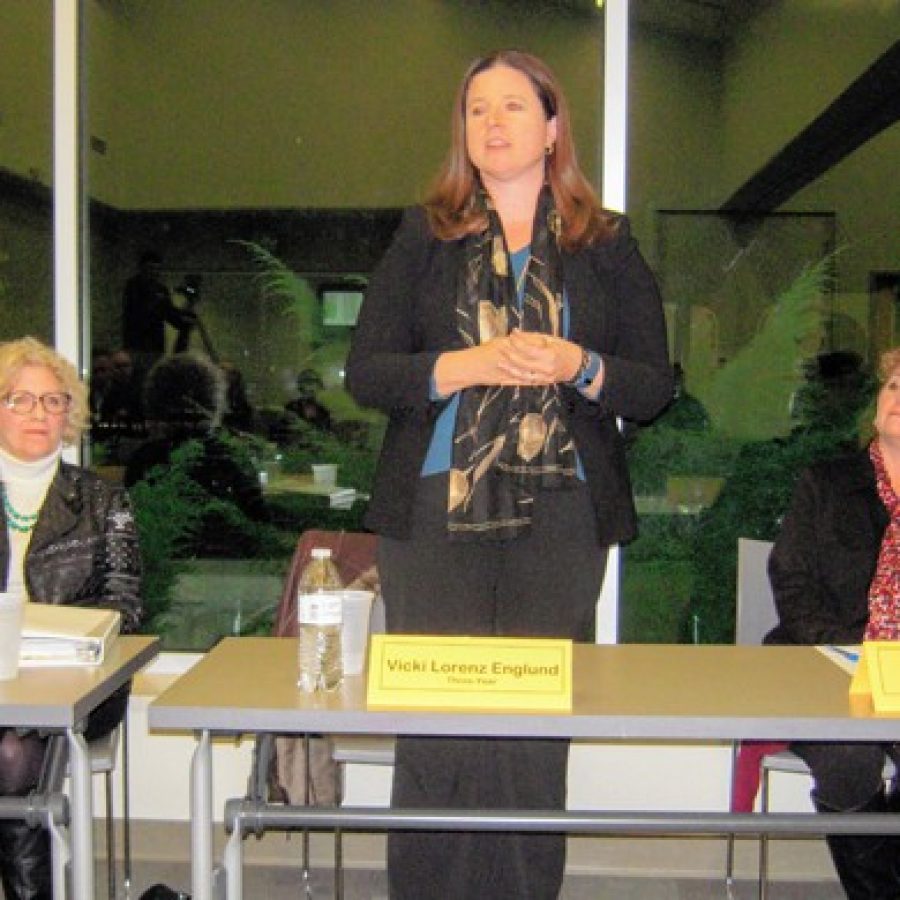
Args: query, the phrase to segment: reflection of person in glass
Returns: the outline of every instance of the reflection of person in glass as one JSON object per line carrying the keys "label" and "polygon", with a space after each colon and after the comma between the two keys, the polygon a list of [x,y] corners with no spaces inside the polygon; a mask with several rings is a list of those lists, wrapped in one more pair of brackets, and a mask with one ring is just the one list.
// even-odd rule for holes
{"label": "reflection of person in glass", "polygon": [[[29,599],[51,604],[94,605],[120,610],[124,630],[132,630],[138,623],[141,566],[135,525],[126,493],[87,471],[60,461],[61,444],[76,442],[89,413],[87,392],[73,366],[51,349],[30,338],[0,344],[0,474],[2,478],[3,526],[0,530],[0,575],[4,590],[25,588]],[[6,900],[51,898],[48,832],[19,821],[0,821],[0,875]],[[48,740],[40,734],[0,728],[0,795],[25,795],[37,785]],[[128,692],[126,685],[90,714],[85,734],[89,741],[111,731],[125,714]]]}
{"label": "reflection of person in glass", "polygon": [[182,335],[197,320],[195,315],[190,309],[181,309],[175,306],[168,288],[162,279],[162,258],[156,251],[146,251],[140,257],[138,270],[126,283],[123,294],[122,307],[123,348],[131,352],[135,365],[138,390],[148,370],[165,352],[165,327],[167,323]]}
{"label": "reflection of person in glass", "polygon": [[[595,611],[609,545],[635,537],[636,519],[616,416],[650,420],[671,397],[672,384],[660,296],[624,219],[603,211],[576,162],[566,103],[556,80],[541,61],[520,51],[502,51],[473,63],[460,87],[453,113],[453,138],[449,156],[426,205],[407,212],[364,300],[347,365],[347,387],[360,404],[382,408],[390,417],[366,524],[379,535],[378,562],[390,632],[552,637],[589,641],[595,638]],[[397,745],[392,802],[400,807],[563,808],[565,801],[568,742],[547,740],[400,739]],[[563,877],[565,842],[563,835],[397,833],[389,836],[389,882],[393,898],[556,897]]]}
{"label": "reflection of person in glass", "polygon": [[226,378],[226,399],[222,422],[227,428],[237,431],[250,432],[253,426],[254,412],[248,396],[246,384],[243,373],[229,360],[220,360],[220,368]]}
{"label": "reflection of person in glass", "polygon": [[135,385],[134,366],[130,352],[119,349],[112,356],[112,373],[108,388],[100,409],[102,423],[117,429],[138,430],[142,424],[142,412],[140,398]]}
{"label": "reflection of person in glass", "polygon": [[177,310],[180,317],[180,324],[176,326],[179,332],[173,350],[175,354],[186,352],[190,349],[193,332],[197,332],[205,352],[214,363],[220,361],[204,323],[197,310],[201,297],[202,276],[198,273],[190,273],[185,275],[181,284],[176,288],[176,292],[184,297],[184,305]]}
{"label": "reflection of person in glass", "polygon": [[324,431],[331,431],[332,423],[331,416],[327,408],[319,402],[316,395],[323,387],[322,377],[314,369],[305,369],[298,374],[296,381],[297,396],[285,403],[285,409],[294,414],[304,421]]}
{"label": "reflection of person in glass", "polygon": [[[859,644],[863,639],[900,640],[900,347],[884,354],[881,361],[882,384],[878,395],[874,421],[875,437],[862,452],[813,465],[801,475],[770,558],[769,573],[779,614],[779,624],[766,638],[767,643],[796,644]],[[795,743],[790,747],[808,763],[814,780],[813,799],[818,810],[826,812],[900,811],[900,794],[885,790],[882,775],[887,755],[898,757],[898,744],[854,743]],[[828,835],[827,842],[841,882],[851,900],[900,897],[900,836]]]}
{"label": "reflection of person in glass", "polygon": [[[169,466],[174,451],[194,440],[200,452],[189,468],[190,477],[212,501],[204,513],[199,530],[188,549],[206,556],[237,556],[249,551],[242,541],[240,526],[233,514],[238,512],[255,521],[266,521],[268,515],[257,475],[248,452],[241,443],[228,437],[221,427],[226,395],[226,379],[222,370],[202,354],[189,352],[172,355],[158,362],[147,376],[144,395],[144,405],[149,436],[147,440],[137,447],[126,465],[124,484],[129,487],[150,476],[155,468]],[[227,509],[233,504],[231,515]]]}

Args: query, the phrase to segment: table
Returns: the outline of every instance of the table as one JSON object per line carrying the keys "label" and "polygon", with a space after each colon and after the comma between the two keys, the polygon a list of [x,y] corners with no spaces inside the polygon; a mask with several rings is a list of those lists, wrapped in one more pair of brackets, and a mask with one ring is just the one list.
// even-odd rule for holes
{"label": "table", "polygon": [[265,495],[289,494],[300,494],[312,496],[318,496],[328,500],[330,507],[336,509],[350,509],[356,500],[366,500],[369,496],[349,487],[342,487],[335,484],[316,482],[311,475],[278,473],[268,475],[263,484],[263,491]]}
{"label": "table", "polygon": [[16,680],[0,681],[0,721],[6,727],[25,727],[65,733],[69,747],[72,791],[71,824],[73,891],[76,900],[94,900],[93,810],[92,805],[91,764],[87,745],[82,733],[88,714],[155,657],[158,651],[158,637],[124,636],[117,639],[108,649],[103,663],[97,666],[74,666],[47,668],[22,668]]}
{"label": "table", "polygon": [[[551,737],[663,741],[710,741],[755,739],[896,741],[900,718],[876,718],[850,709],[849,676],[814,647],[655,645],[576,645],[574,652],[574,692],[572,713],[557,714],[366,710],[364,678],[350,676],[334,695],[303,695],[295,687],[295,640],[287,638],[227,638],[149,707],[151,729],[198,731],[191,772],[192,887],[194,900],[212,900],[212,786],[211,735],[269,732],[368,734],[465,735],[508,737]],[[574,833],[758,833],[762,830],[820,833],[824,830],[900,831],[900,820],[885,826],[885,816],[686,813],[597,814],[574,811],[419,811],[355,809],[290,808],[266,821],[272,824],[375,829],[396,826],[437,829],[462,828],[568,831]],[[240,898],[240,827],[226,848],[227,897]],[[245,820],[251,823],[260,810],[248,809]]]}

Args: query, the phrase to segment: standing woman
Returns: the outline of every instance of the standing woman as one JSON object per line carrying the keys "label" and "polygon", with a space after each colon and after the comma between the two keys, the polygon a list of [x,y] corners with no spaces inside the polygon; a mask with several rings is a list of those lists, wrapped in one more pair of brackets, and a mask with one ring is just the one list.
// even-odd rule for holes
{"label": "standing woman", "polygon": [[[595,640],[595,609],[609,545],[633,539],[637,521],[616,416],[648,421],[671,399],[672,385],[660,296],[624,220],[604,211],[576,162],[566,101],[546,64],[524,52],[505,49],[474,62],[463,79],[454,105],[450,154],[424,207],[409,209],[367,292],[347,365],[347,388],[358,401],[390,415],[366,525],[379,534],[378,561],[389,632],[550,637]],[[398,740],[392,798],[396,807],[564,808],[568,741],[416,738]],[[392,898],[553,898],[559,893],[566,856],[563,835],[407,832],[390,835],[387,852]]]}
{"label": "standing woman", "polygon": [[[3,526],[0,530],[0,583],[5,591],[24,586],[30,601],[111,608],[121,611],[123,631],[134,630],[139,620],[140,559],[134,520],[124,491],[108,484],[86,470],[60,461],[62,443],[76,443],[89,412],[87,392],[71,363],[32,337],[0,344],[0,488],[2,492]],[[0,875],[6,900],[51,900],[49,835],[43,828],[12,820],[0,822]],[[48,739],[34,732],[0,727],[0,795],[25,795],[37,785]],[[90,741],[112,730],[125,715],[129,686],[125,685],[90,715],[84,736]]]}

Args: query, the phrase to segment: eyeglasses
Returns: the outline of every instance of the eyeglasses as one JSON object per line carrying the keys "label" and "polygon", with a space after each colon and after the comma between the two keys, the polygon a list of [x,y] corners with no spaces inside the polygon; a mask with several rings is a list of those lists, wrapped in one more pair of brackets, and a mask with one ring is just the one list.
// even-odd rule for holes
{"label": "eyeglasses", "polygon": [[73,397],[66,392],[48,392],[38,396],[28,391],[15,391],[5,396],[2,400],[3,404],[14,413],[18,415],[26,415],[32,412],[39,401],[47,414],[54,415],[61,415],[69,411]]}

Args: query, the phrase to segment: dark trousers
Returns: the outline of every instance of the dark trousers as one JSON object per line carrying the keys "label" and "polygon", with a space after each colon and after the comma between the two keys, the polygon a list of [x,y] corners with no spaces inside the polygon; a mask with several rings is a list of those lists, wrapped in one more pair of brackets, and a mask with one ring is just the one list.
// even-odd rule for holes
{"label": "dark trousers", "polygon": [[850,811],[862,808],[882,787],[882,775],[889,750],[894,752],[892,747],[876,743],[847,743],[799,742],[791,744],[791,750],[803,759],[809,767],[814,783],[814,792],[817,800],[833,810]]}
{"label": "dark trousers", "polygon": [[[452,541],[446,534],[447,476],[432,476],[420,482],[411,539],[379,539],[378,564],[389,632],[549,637],[566,637],[581,641],[594,641],[595,609],[606,561],[606,548],[598,545],[594,516],[585,485],[580,483],[570,490],[543,493],[536,498],[533,524],[529,534],[509,541]],[[565,807],[568,740],[403,738],[397,742],[392,799],[397,808],[561,809]],[[390,895],[395,900],[471,900],[475,898],[551,899],[559,895],[565,859],[565,835],[473,832],[410,832],[392,832],[387,840]]]}
{"label": "dark trousers", "polygon": [[[828,813],[839,812],[867,812],[880,813],[900,811],[897,790],[886,796],[883,784],[883,769],[888,755],[897,758],[897,745],[866,743],[795,743],[790,748],[808,763],[814,782],[813,799],[817,810]],[[900,838],[890,835],[828,834],[826,839],[837,873],[849,900],[897,900],[900,896]]]}

